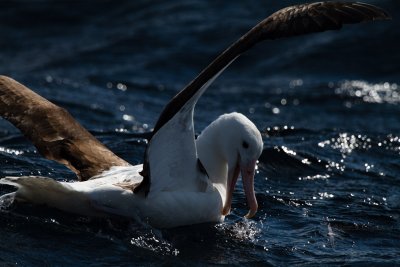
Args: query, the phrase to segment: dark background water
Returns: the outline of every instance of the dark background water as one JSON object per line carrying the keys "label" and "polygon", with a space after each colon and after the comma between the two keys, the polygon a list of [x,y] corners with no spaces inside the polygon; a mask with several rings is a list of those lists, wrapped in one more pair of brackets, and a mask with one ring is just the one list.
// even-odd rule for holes
{"label": "dark background water", "polygon": [[[52,210],[28,206],[4,208],[0,214],[0,265],[42,266],[85,265],[95,266],[216,264],[243,265],[391,265],[400,264],[400,123],[399,26],[400,2],[395,0],[364,1],[383,7],[392,14],[394,20],[345,27],[342,31],[318,34],[260,44],[237,61],[212,85],[197,105],[195,119],[196,132],[200,131],[220,114],[236,111],[246,114],[263,133],[265,147],[261,157],[255,186],[260,209],[254,220],[246,221],[239,217],[246,213],[245,198],[240,184],[234,195],[233,213],[224,224],[192,226],[165,231],[142,229],[130,224],[96,220],[68,215]],[[171,1],[0,1],[0,72],[22,82],[53,102],[68,109],[73,116],[115,152],[133,164],[141,163],[144,145],[137,133],[146,132],[152,128],[163,106],[221,51],[259,21],[277,9],[301,1]],[[74,174],[64,167],[41,158],[32,145],[8,122],[0,119],[0,177],[11,175],[45,175],[61,180],[74,180]],[[2,186],[0,193],[10,192],[13,188]]]}

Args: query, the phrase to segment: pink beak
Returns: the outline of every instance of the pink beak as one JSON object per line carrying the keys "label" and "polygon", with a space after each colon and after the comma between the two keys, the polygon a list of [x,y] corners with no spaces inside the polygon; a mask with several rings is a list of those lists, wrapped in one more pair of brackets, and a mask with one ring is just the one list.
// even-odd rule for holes
{"label": "pink beak", "polygon": [[228,172],[228,177],[232,177],[228,185],[226,202],[223,208],[222,212],[223,216],[229,214],[231,206],[232,200],[233,191],[240,173],[241,171],[244,191],[247,199],[247,203],[249,207],[249,211],[245,217],[248,218],[252,218],[256,214],[258,207],[257,201],[255,196],[254,187],[254,177],[256,165],[256,160],[242,166],[239,162],[233,170]]}

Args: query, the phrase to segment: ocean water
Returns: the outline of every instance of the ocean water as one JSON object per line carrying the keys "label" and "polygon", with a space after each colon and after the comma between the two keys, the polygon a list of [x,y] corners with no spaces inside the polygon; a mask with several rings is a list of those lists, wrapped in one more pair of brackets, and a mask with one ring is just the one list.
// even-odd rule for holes
{"label": "ocean water", "polygon": [[[364,0],[385,8],[393,17],[392,21],[379,22],[348,26],[337,32],[330,32],[262,43],[241,57],[224,72],[199,101],[195,115],[195,128],[198,133],[219,115],[234,111],[242,112],[253,121],[263,134],[264,148],[258,167],[255,187],[260,209],[254,219],[246,220],[241,217],[247,212],[245,197],[240,182],[234,194],[233,211],[224,223],[196,225],[167,230],[149,229],[124,221],[97,220],[67,214],[43,207],[0,204],[0,266],[80,266],[239,265],[258,266],[310,265],[393,266],[400,265],[400,41],[399,27],[400,3],[395,0]],[[141,163],[145,146],[141,134],[150,131],[164,105],[224,49],[259,21],[278,9],[301,1],[118,1],[0,1],[0,73],[15,78],[55,103],[66,108],[74,117],[117,154],[133,164]],[[75,180],[74,174],[59,164],[43,159],[17,129],[0,118],[0,177],[11,175],[44,175],[59,180]],[[0,194],[14,191],[12,187],[0,186]]]}

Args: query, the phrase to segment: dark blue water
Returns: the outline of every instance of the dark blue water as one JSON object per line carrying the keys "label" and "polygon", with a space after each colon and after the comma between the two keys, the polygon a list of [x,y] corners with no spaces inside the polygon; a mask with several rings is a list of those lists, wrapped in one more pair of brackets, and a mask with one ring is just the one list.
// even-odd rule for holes
{"label": "dark blue water", "polygon": [[[247,265],[400,265],[400,52],[400,6],[397,0],[364,1],[387,8],[394,20],[346,27],[341,32],[331,32],[260,44],[234,63],[209,89],[197,105],[195,118],[196,132],[200,131],[220,114],[233,111],[242,112],[254,122],[263,133],[264,145],[255,186],[260,209],[256,217],[248,221],[241,218],[247,211],[243,191],[240,184],[234,194],[233,213],[224,223],[192,226],[169,230],[143,229],[130,222],[103,221],[69,215],[41,207],[13,205],[0,211],[0,265],[39,266],[59,266],[204,265],[208,264]],[[121,157],[134,164],[142,161],[144,144],[137,134],[151,130],[164,105],[175,94],[221,51],[259,21],[277,9],[300,1],[173,1],[0,1],[0,72],[19,80],[50,100],[68,109],[75,118]],[[0,119],[0,177],[11,175],[45,175],[61,180],[75,180],[74,174],[64,167],[42,158],[31,144],[8,122]],[[0,194],[13,191],[11,187],[1,186]]]}

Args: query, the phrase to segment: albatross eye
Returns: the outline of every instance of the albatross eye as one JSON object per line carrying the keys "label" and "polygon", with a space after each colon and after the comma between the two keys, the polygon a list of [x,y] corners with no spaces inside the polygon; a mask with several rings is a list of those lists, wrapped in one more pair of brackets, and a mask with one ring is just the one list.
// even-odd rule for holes
{"label": "albatross eye", "polygon": [[242,146],[243,148],[247,149],[249,146],[249,144],[245,141],[243,141]]}

